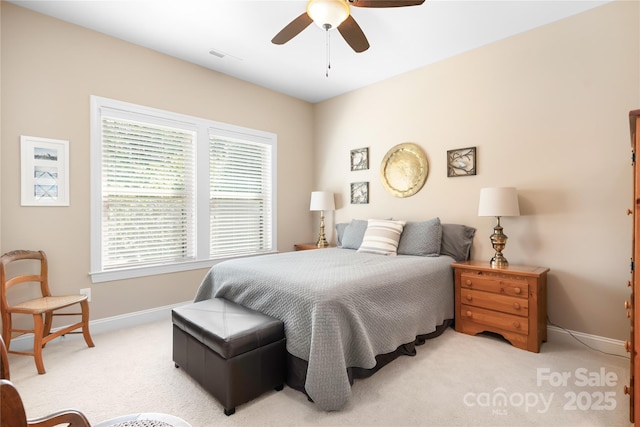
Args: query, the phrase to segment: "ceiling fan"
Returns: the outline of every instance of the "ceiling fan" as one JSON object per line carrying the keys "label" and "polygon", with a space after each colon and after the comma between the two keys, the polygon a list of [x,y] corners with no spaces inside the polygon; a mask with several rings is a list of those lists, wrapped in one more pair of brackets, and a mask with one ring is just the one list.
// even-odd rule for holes
{"label": "ceiling fan", "polygon": [[400,7],[421,5],[426,0],[308,0],[306,12],[297,17],[287,25],[272,39],[272,43],[280,45],[286,43],[301,32],[313,22],[328,32],[331,28],[337,28],[341,35],[353,50],[359,53],[368,49],[370,45],[360,26],[350,14],[350,6],[373,8],[379,8]]}

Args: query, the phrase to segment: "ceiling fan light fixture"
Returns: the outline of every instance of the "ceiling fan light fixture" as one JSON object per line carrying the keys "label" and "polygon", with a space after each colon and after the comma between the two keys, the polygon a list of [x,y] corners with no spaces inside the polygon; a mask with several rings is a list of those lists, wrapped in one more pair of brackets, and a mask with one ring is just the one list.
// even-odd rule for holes
{"label": "ceiling fan light fixture", "polygon": [[349,17],[350,9],[345,0],[310,0],[307,6],[307,13],[316,24],[321,28],[327,30],[331,28],[336,28]]}

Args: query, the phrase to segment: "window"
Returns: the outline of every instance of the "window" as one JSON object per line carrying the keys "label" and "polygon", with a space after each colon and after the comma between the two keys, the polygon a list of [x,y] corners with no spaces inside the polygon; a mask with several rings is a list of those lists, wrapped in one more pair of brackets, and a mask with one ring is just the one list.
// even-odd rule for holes
{"label": "window", "polygon": [[91,274],[93,282],[98,282],[206,267],[223,258],[269,253],[275,251],[275,169],[276,135],[98,97],[92,97],[91,176],[92,217],[91,222]]}
{"label": "window", "polygon": [[271,240],[271,225],[272,220],[270,203],[271,189],[270,175],[272,175],[270,149],[267,145],[222,138],[211,133],[209,146],[210,162],[210,234],[211,238],[210,253],[211,258],[242,253],[262,252]]}

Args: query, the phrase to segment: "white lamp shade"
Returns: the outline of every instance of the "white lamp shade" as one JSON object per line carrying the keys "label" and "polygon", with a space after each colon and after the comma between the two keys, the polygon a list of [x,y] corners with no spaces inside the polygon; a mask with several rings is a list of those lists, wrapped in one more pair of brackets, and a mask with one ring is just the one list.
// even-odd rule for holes
{"label": "white lamp shade", "polygon": [[325,25],[330,26],[327,28],[336,28],[349,16],[350,10],[348,5],[345,0],[311,0],[307,6],[307,13],[319,27],[325,29]]}
{"label": "white lamp shade", "polygon": [[310,211],[327,211],[335,209],[334,196],[332,192],[318,191],[314,191],[311,195],[310,207]]}
{"label": "white lamp shade", "polygon": [[520,214],[516,188],[512,187],[499,187],[495,188],[481,188],[478,212],[478,216],[492,216],[496,217],[511,216],[519,216]]}

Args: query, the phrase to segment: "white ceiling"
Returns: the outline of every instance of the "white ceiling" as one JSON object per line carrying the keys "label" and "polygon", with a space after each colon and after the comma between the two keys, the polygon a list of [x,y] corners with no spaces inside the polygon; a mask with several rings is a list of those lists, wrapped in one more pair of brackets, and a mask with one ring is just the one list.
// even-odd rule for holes
{"label": "white ceiling", "polygon": [[[14,4],[173,56],[310,102],[318,102],[496,41],[607,3],[612,0],[514,0],[488,1],[428,0],[421,6],[379,9],[351,7],[351,13],[366,35],[371,47],[363,53],[354,53],[337,31],[330,31],[330,57],[331,67],[328,78],[325,74],[327,52],[325,31],[312,24],[285,45],[274,45],[270,41],[276,33],[305,10],[306,0],[122,0],[102,1],[88,0],[56,1],[12,0]],[[227,55],[221,58],[208,53],[213,49]]]}

